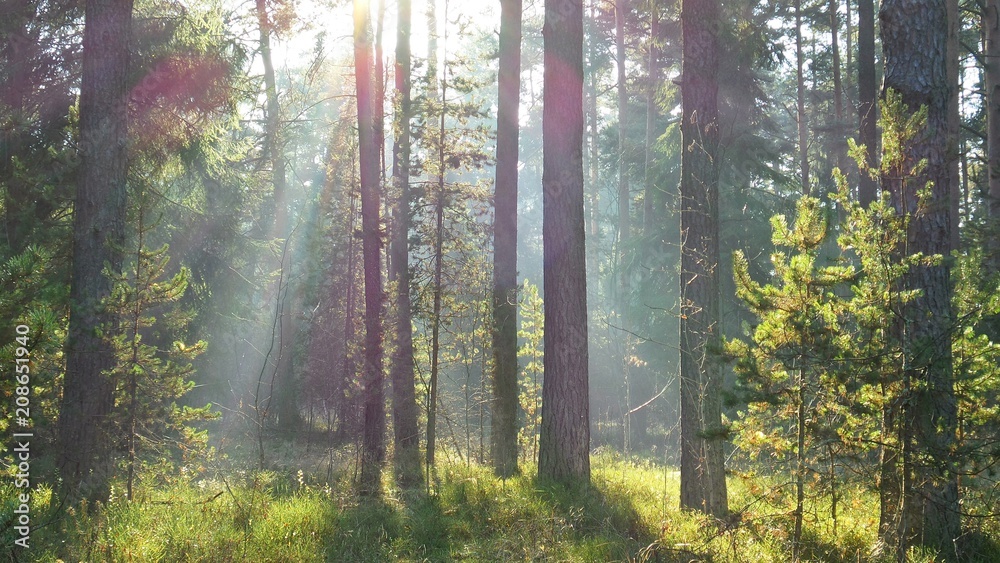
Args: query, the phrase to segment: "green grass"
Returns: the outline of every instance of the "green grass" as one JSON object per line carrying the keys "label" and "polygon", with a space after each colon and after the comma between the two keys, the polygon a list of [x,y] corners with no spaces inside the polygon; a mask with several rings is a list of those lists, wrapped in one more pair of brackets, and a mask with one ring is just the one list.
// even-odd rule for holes
{"label": "green grass", "polygon": [[[538,483],[528,467],[523,475],[502,482],[487,467],[443,462],[432,475],[430,495],[425,489],[400,491],[386,481],[386,494],[378,501],[361,501],[351,492],[348,469],[328,484],[309,474],[309,468],[256,473],[232,472],[223,480],[205,478],[140,489],[133,503],[117,496],[100,509],[83,504],[68,508],[52,506],[53,496],[43,491],[35,499],[31,554],[18,553],[19,561],[315,562],[448,561],[642,561],[784,562],[789,560],[792,523],[788,494],[764,478],[729,477],[731,517],[724,522],[678,508],[678,476],[675,469],[601,454],[593,459],[593,487],[566,488]],[[834,535],[828,498],[814,499],[807,510],[804,553],[810,561],[854,562],[879,560],[870,555],[877,526],[877,497],[865,491],[843,487],[838,508],[838,529]],[[977,531],[976,561],[1000,561],[997,530]],[[933,554],[915,554],[913,561],[934,561]],[[13,534],[7,529],[0,537],[8,546]],[[14,560],[12,552],[1,560]]]}

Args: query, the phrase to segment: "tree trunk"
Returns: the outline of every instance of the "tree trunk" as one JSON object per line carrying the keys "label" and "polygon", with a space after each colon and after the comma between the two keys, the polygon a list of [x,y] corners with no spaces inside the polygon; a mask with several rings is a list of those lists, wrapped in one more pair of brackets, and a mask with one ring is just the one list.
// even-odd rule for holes
{"label": "tree trunk", "polygon": [[800,368],[797,373],[796,436],[796,469],[795,473],[796,505],[794,516],[793,547],[793,561],[800,561],[802,542],[802,534],[804,511],[804,488],[806,476],[806,455],[805,451],[806,425],[806,387],[804,370]]}
{"label": "tree trunk", "polygon": [[410,206],[411,200],[409,180],[410,170],[410,118],[412,110],[411,89],[411,58],[410,45],[411,23],[411,0],[399,0],[398,9],[397,34],[394,76],[397,100],[395,132],[393,151],[393,180],[398,198],[394,215],[395,221],[391,246],[392,255],[390,277],[396,284],[396,344],[392,365],[394,440],[394,453],[397,478],[401,486],[411,486],[420,482],[419,436],[414,378],[414,358],[412,320],[412,309],[409,291],[410,278],[408,238],[411,222]]}
{"label": "tree trunk", "polygon": [[[443,282],[443,238],[444,234],[443,223],[446,200],[445,170],[446,172],[445,146],[446,138],[445,131],[447,83],[447,63],[441,83],[439,118],[436,143],[437,155],[437,192],[435,202],[435,268],[434,273],[431,348],[431,368],[428,389],[426,462],[428,469],[434,464],[436,444],[436,427],[439,366],[440,334]],[[437,22],[433,2],[428,2],[428,24],[432,35],[429,43],[431,60],[437,61],[437,43],[435,33]],[[429,74],[429,82],[436,83],[436,64],[430,65],[435,74]],[[445,63],[447,60],[447,25],[444,36],[445,46]],[[448,4],[446,0],[444,8],[446,22],[447,16]]]}
{"label": "tree trunk", "polygon": [[655,129],[656,119],[659,115],[656,97],[660,84],[660,72],[659,63],[660,53],[659,8],[654,1],[650,8],[650,42],[647,65],[648,79],[646,97],[646,119],[643,208],[643,236],[648,239],[653,236],[657,218],[662,216],[666,211],[663,203],[662,188],[657,188],[654,184],[654,179],[652,171],[654,159],[654,147],[657,137]]}
{"label": "tree trunk", "polygon": [[615,0],[616,58],[618,109],[618,250],[618,266],[620,279],[618,304],[619,314],[624,318],[629,288],[628,271],[629,254],[626,249],[630,243],[631,232],[630,213],[631,195],[626,170],[626,165],[627,111],[628,98],[626,86],[627,80],[625,66],[626,53],[625,42],[625,20],[629,9],[628,0]]}
{"label": "tree trunk", "polygon": [[959,109],[960,95],[962,88],[962,77],[960,70],[959,30],[961,22],[958,0],[945,0],[948,20],[948,30],[946,56],[947,81],[950,86],[950,94],[948,104],[948,138],[947,145],[950,182],[949,198],[950,204],[949,210],[951,227],[950,240],[951,248],[956,250],[960,248],[961,206],[961,188],[959,171],[960,159],[959,144],[961,121]]}
{"label": "tree trunk", "polygon": [[365,343],[363,381],[364,404],[360,488],[361,494],[376,495],[380,493],[381,470],[385,455],[384,437],[385,429],[382,334],[381,317],[383,302],[381,272],[381,245],[378,148],[375,144],[372,101],[372,50],[368,3],[361,0],[355,0],[353,5],[356,90],[358,112],[359,148],[362,219],[362,245],[365,285]]}
{"label": "tree trunk", "polygon": [[[597,254],[599,235],[600,192],[599,179],[599,122],[596,59],[597,61],[597,38],[591,37],[588,50],[590,65],[587,86],[587,111],[590,124],[589,149],[589,180],[587,200],[589,205],[586,236],[589,242],[587,246],[588,254],[588,269],[596,275],[599,271]],[[589,6],[591,22],[597,22],[595,6],[598,0],[591,0]]]}
{"label": "tree trunk", "polygon": [[105,267],[113,274],[120,273],[123,261],[127,192],[127,120],[129,49],[133,4],[131,0],[87,0],[85,10],[82,76],[80,88],[80,160],[73,223],[73,262],[70,295],[70,317],[65,378],[59,424],[60,447],[58,460],[64,491],[70,497],[84,496],[96,500],[106,500],[109,493],[108,484],[114,466],[107,420],[114,403],[114,383],[103,373],[116,363],[110,340],[118,331],[118,322],[102,303],[111,294],[112,282],[104,272]]}
{"label": "tree trunk", "polygon": [[[383,45],[383,38],[384,22],[386,9],[385,0],[379,0],[376,12],[376,21],[374,67],[374,87],[375,96],[373,104],[373,126],[379,158],[379,180],[383,184],[386,176],[385,134],[385,107],[386,79]],[[388,252],[386,261],[391,261]]]}
{"label": "tree trunk", "polygon": [[897,544],[897,533],[900,527],[900,501],[902,497],[901,452],[898,429],[899,395],[890,381],[882,380],[881,385],[881,393],[884,400],[882,408],[880,425],[879,468],[878,488],[880,504],[879,535],[884,546],[894,549]]}
{"label": "tree trunk", "polygon": [[835,131],[833,152],[835,165],[842,171],[846,171],[844,158],[846,146],[844,138],[840,136],[844,126],[843,103],[843,88],[841,68],[841,59],[839,41],[839,35],[840,27],[838,11],[838,0],[829,0],[829,8],[834,89],[834,105]]}
{"label": "tree trunk", "polygon": [[544,29],[543,190],[544,315],[545,319],[543,396],[538,473],[539,478],[586,486],[590,480],[589,446],[590,442],[589,413],[587,308],[582,157],[583,117],[582,83],[583,77],[583,14],[581,0],[546,0]]}
{"label": "tree trunk", "polygon": [[493,343],[494,365],[492,413],[492,456],[496,475],[504,478],[518,473],[517,456],[518,369],[517,362],[517,212],[518,114],[520,87],[520,53],[522,8],[521,0],[501,0],[500,58],[498,108],[494,240]]}
{"label": "tree trunk", "polygon": [[[884,0],[880,15],[885,66],[883,98],[893,91],[899,94],[910,116],[922,106],[927,107],[927,127],[902,147],[905,162],[882,178],[883,189],[889,192],[896,212],[910,216],[905,253],[940,254],[948,258],[953,247],[952,203],[954,146],[951,107],[957,86],[948,60],[949,22],[947,2],[928,0]],[[951,330],[954,317],[951,306],[952,288],[948,260],[938,264],[924,264],[913,267],[903,280],[906,288],[922,292],[903,311],[903,333],[898,336],[909,351],[903,379],[912,382],[912,396],[907,401],[901,418],[904,452],[912,435],[914,451],[912,476],[904,458],[903,525],[899,533],[902,550],[915,542],[938,550],[941,556],[951,559],[956,555],[954,541],[960,534],[958,490],[951,450],[954,445],[957,411],[952,372]],[[924,159],[927,165],[915,172],[899,173]],[[928,198],[924,199],[917,194],[927,188]],[[912,479],[912,488],[904,486],[907,478]]]}
{"label": "tree trunk", "polygon": [[433,294],[431,338],[431,362],[428,389],[426,458],[427,469],[434,464],[436,445],[436,429],[439,365],[441,312],[443,263],[443,219],[445,203],[444,160],[444,122],[445,114],[443,106],[440,115],[438,173],[438,182],[435,206],[435,243],[434,252],[435,266],[433,280]]}
{"label": "tree trunk", "polygon": [[[875,23],[874,0],[858,0],[858,52],[859,144],[866,146],[866,169],[876,170],[878,166],[878,143],[877,124],[879,113],[877,102],[878,95],[876,79],[875,54]],[[866,171],[861,171],[859,179],[858,200],[865,208],[876,200],[878,184]]]}
{"label": "tree trunk", "polygon": [[[982,26],[984,30],[986,47],[985,51],[984,80],[987,99],[987,125],[988,213],[990,220],[990,231],[995,242],[1000,238],[1000,5],[994,0],[985,1]],[[987,254],[986,263],[990,273],[1000,273],[1000,245],[995,243],[984,249]]]}
{"label": "tree trunk", "polygon": [[[845,25],[845,52],[846,66],[849,70],[854,68],[853,61],[853,36],[854,30],[852,10],[852,0],[845,0],[845,8],[846,12]],[[853,102],[853,90],[851,82],[851,74],[849,71],[844,79],[845,83],[845,90],[848,94],[849,103]]]}
{"label": "tree trunk", "polygon": [[805,87],[803,66],[804,62],[802,31],[801,0],[795,0],[794,5],[796,33],[796,80],[797,108],[798,141],[800,174],[800,179],[803,195],[810,195],[810,171],[808,155],[808,119],[805,107]]}
{"label": "tree trunk", "polygon": [[719,293],[718,192],[719,172],[715,162],[719,143],[718,90],[719,47],[718,43],[719,7],[716,0],[684,0],[682,7],[683,56],[681,81],[682,103],[681,254],[681,489],[680,506],[719,516],[728,513],[721,422],[721,393],[722,375],[719,357]]}

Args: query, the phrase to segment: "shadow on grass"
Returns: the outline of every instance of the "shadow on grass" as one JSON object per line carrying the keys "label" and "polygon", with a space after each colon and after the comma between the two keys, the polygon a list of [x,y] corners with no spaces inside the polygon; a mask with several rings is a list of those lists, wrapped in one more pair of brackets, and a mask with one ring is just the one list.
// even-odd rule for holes
{"label": "shadow on grass", "polygon": [[575,545],[572,555],[595,561],[611,560],[620,561],[639,560],[642,552],[656,541],[656,535],[641,518],[628,496],[599,482],[588,485],[562,485],[535,478],[535,495],[552,510],[552,525],[564,527],[564,532]]}
{"label": "shadow on grass", "polygon": [[[647,547],[655,542],[656,536],[642,520],[626,493],[597,485],[586,487],[569,487],[537,482],[534,476],[518,476],[504,481],[493,476],[487,467],[446,465],[433,474],[434,487],[429,496],[423,488],[389,492],[385,499],[363,501],[357,505],[343,509],[337,516],[335,538],[328,544],[327,557],[329,561],[541,561],[673,561],[662,557],[658,559]],[[651,553],[653,557],[643,558],[642,553]]]}
{"label": "shadow on grass", "polygon": [[392,561],[394,543],[398,541],[403,531],[402,519],[396,508],[383,499],[362,499],[358,505],[346,508],[338,512],[335,519],[333,536],[327,546],[326,555],[327,561],[348,561],[358,563]]}

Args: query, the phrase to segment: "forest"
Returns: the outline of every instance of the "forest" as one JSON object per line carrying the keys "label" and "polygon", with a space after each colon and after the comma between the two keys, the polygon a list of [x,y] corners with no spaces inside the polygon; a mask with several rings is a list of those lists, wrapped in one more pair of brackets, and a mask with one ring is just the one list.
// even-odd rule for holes
{"label": "forest", "polygon": [[481,0],[2,0],[0,21],[0,560],[14,562],[620,561],[625,562],[1000,562],[1000,0]]}

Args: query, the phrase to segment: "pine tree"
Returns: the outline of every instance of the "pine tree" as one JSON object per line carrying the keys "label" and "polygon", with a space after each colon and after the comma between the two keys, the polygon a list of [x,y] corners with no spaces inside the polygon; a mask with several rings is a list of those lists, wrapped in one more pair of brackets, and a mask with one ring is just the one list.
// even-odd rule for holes
{"label": "pine tree", "polygon": [[378,152],[374,136],[372,102],[372,50],[370,34],[370,21],[367,2],[354,0],[354,40],[355,74],[358,115],[362,229],[365,299],[365,330],[363,380],[363,429],[360,488],[363,495],[378,495],[381,491],[381,471],[385,456],[384,436],[386,423],[384,409],[382,327],[383,295],[381,269],[381,245],[382,231],[380,226]]}
{"label": "pine tree", "polygon": [[955,438],[956,404],[950,334],[954,321],[950,257],[954,242],[953,190],[957,189],[953,177],[956,141],[952,103],[958,85],[953,83],[948,59],[950,22],[946,3],[927,0],[890,0],[883,3],[880,11],[881,33],[885,65],[882,103],[898,103],[902,121],[923,113],[925,117],[919,133],[901,138],[899,146],[887,146],[883,137],[883,161],[881,183],[898,214],[908,217],[908,242],[901,252],[943,257],[910,270],[903,282],[905,288],[922,292],[902,313],[897,325],[900,340],[912,346],[913,354],[906,374],[915,389],[909,412],[904,411],[902,441],[913,440],[922,457],[902,460],[906,477],[912,468],[914,482],[902,485],[902,507],[889,533],[902,552],[915,541],[938,550],[944,556],[951,558],[960,532],[959,492],[955,469],[949,459]]}
{"label": "pine tree", "polygon": [[155,335],[155,341],[164,342],[186,329],[192,315],[175,306],[189,286],[190,270],[182,267],[177,273],[165,280],[169,263],[168,246],[152,249],[147,246],[147,239],[157,222],[146,223],[151,205],[149,194],[144,191],[137,198],[135,254],[129,258],[128,272],[115,278],[108,309],[120,319],[123,331],[112,339],[117,362],[110,375],[116,387],[114,421],[117,427],[115,435],[123,438],[126,458],[126,498],[132,501],[142,452],[149,450],[160,452],[177,448],[187,457],[204,444],[207,436],[189,424],[214,418],[210,405],[198,408],[179,406],[176,402],[194,387],[192,361],[206,349],[206,343],[201,340],[190,346],[174,339],[168,349],[160,349],[154,344],[143,344],[143,336]]}
{"label": "pine tree", "polygon": [[682,120],[681,237],[681,409],[681,506],[721,517],[728,512],[723,450],[724,430],[721,425],[721,398],[722,374],[719,359],[719,167],[716,161],[719,142],[718,96],[719,44],[718,40],[719,8],[716,0],[683,0],[682,7],[683,56],[681,81],[683,115]]}
{"label": "pine tree", "polygon": [[[793,559],[797,561],[801,553],[807,480],[810,475],[824,475],[815,469],[817,457],[823,454],[823,444],[829,452],[837,435],[837,428],[829,422],[838,420],[838,390],[850,380],[837,362],[845,356],[839,352],[852,338],[845,331],[847,305],[837,293],[857,275],[852,266],[820,266],[828,231],[823,207],[817,198],[803,197],[798,200],[796,217],[790,226],[782,214],[771,219],[775,247],[783,248],[771,255],[775,281],[762,286],[751,280],[747,258],[738,250],[734,256],[734,273],[738,295],[757,318],[750,345],[738,340],[729,341],[727,351],[739,359],[736,366],[741,392],[749,405],[738,426],[739,445],[747,451],[770,454],[779,460],[791,458],[795,491]],[[826,485],[833,487],[834,471]]]}
{"label": "pine tree", "polygon": [[546,0],[544,36],[545,45],[543,131],[544,155],[543,190],[543,212],[545,340],[543,396],[538,469],[538,477],[565,483],[590,484],[590,444],[587,305],[583,202],[582,140],[583,132],[583,14],[581,0]]}
{"label": "pine tree", "polygon": [[395,62],[396,117],[392,175],[397,200],[393,215],[393,229],[390,249],[391,257],[390,281],[395,281],[396,340],[391,370],[393,394],[394,452],[397,475],[402,484],[409,486],[420,481],[419,436],[414,380],[414,360],[412,314],[410,293],[409,236],[412,221],[410,179],[411,132],[410,121],[412,112],[410,35],[412,10],[410,0],[400,0],[398,7],[397,34]]}
{"label": "pine tree", "polygon": [[127,125],[129,41],[132,18],[132,0],[88,0],[86,4],[83,65],[80,94],[80,166],[74,210],[73,269],[70,300],[71,308],[66,370],[60,419],[60,469],[65,491],[70,497],[83,496],[99,500],[107,498],[111,469],[105,466],[110,442],[104,434],[107,419],[113,408],[114,387],[106,373],[114,364],[114,353],[107,338],[119,332],[116,320],[104,307],[104,301],[111,295],[112,284],[104,269],[113,275],[121,272],[125,234],[127,151]]}
{"label": "pine tree", "polygon": [[494,199],[495,211],[494,238],[493,347],[494,351],[492,453],[495,473],[502,478],[517,474],[517,396],[517,215],[518,115],[520,86],[521,0],[503,0],[501,16],[499,88],[499,106],[497,120],[497,179]]}

